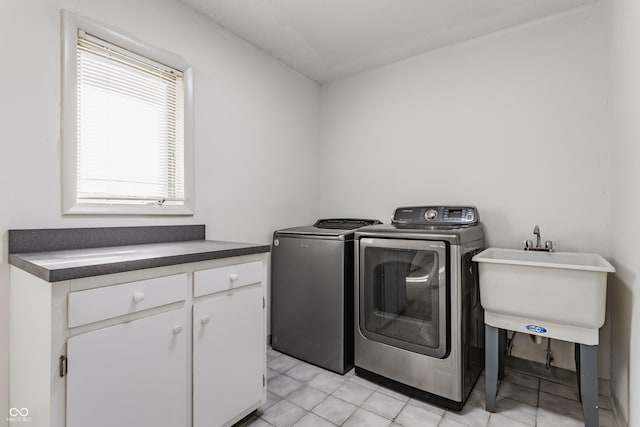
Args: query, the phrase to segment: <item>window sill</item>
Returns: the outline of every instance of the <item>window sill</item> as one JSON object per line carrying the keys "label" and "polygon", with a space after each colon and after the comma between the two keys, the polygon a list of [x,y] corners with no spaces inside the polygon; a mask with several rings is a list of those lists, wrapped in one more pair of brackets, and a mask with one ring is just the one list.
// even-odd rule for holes
{"label": "window sill", "polygon": [[163,206],[141,205],[120,205],[98,204],[78,203],[63,211],[63,215],[150,215],[155,216],[159,215],[170,216],[193,216],[194,214],[192,206]]}

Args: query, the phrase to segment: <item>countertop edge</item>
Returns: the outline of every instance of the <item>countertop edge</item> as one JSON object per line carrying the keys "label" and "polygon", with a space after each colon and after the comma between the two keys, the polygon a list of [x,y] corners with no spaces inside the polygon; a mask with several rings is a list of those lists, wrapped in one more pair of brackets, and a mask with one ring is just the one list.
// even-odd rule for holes
{"label": "countertop edge", "polygon": [[9,264],[16,267],[41,279],[48,282],[50,281],[50,270],[32,263],[24,259],[19,256],[13,254],[9,254],[8,259]]}
{"label": "countertop edge", "polygon": [[269,245],[250,245],[242,247],[174,255],[100,264],[78,267],[47,269],[22,258],[17,254],[9,254],[9,264],[21,269],[47,282],[57,282],[105,275],[161,267],[213,260],[253,254],[268,253],[271,249]]}

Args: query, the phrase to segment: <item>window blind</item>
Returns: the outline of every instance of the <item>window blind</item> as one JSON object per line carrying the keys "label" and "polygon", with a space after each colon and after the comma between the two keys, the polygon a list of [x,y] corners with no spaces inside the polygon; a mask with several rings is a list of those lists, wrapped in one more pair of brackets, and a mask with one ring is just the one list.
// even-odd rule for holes
{"label": "window blind", "polygon": [[83,32],[79,32],[77,46],[77,188],[78,201],[88,203],[127,204],[161,204],[184,205],[184,108],[183,77],[182,73],[114,45]]}

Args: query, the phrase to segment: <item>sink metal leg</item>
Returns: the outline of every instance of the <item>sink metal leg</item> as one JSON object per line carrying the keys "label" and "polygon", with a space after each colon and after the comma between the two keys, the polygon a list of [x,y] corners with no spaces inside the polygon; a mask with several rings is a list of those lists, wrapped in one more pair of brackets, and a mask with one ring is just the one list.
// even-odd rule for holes
{"label": "sink metal leg", "polygon": [[[577,383],[578,389],[580,392],[581,388],[581,374],[580,353],[580,344],[576,343],[574,345],[574,356],[576,371]],[[582,404],[582,398],[579,392],[579,399]]]}
{"label": "sink metal leg", "polygon": [[500,355],[502,352],[500,348],[499,329],[486,324],[485,325],[485,405],[485,409],[490,412],[495,412],[497,390],[500,360]]}
{"label": "sink metal leg", "polygon": [[578,383],[582,405],[585,427],[598,427],[599,423],[598,404],[598,345],[593,346],[581,344],[576,346],[576,365],[578,377]]}
{"label": "sink metal leg", "polygon": [[498,372],[498,379],[500,380],[504,379],[505,375],[505,369],[507,353],[507,329],[498,329],[498,351],[499,351],[498,355],[499,359]]}

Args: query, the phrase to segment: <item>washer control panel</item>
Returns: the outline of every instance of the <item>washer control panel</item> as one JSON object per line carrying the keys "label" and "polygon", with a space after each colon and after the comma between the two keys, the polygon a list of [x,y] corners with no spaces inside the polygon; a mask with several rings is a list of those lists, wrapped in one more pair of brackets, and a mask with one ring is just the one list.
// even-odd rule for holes
{"label": "washer control panel", "polygon": [[439,225],[473,225],[477,224],[479,219],[477,209],[472,206],[419,206],[417,207],[402,207],[395,209],[392,218],[392,224]]}

